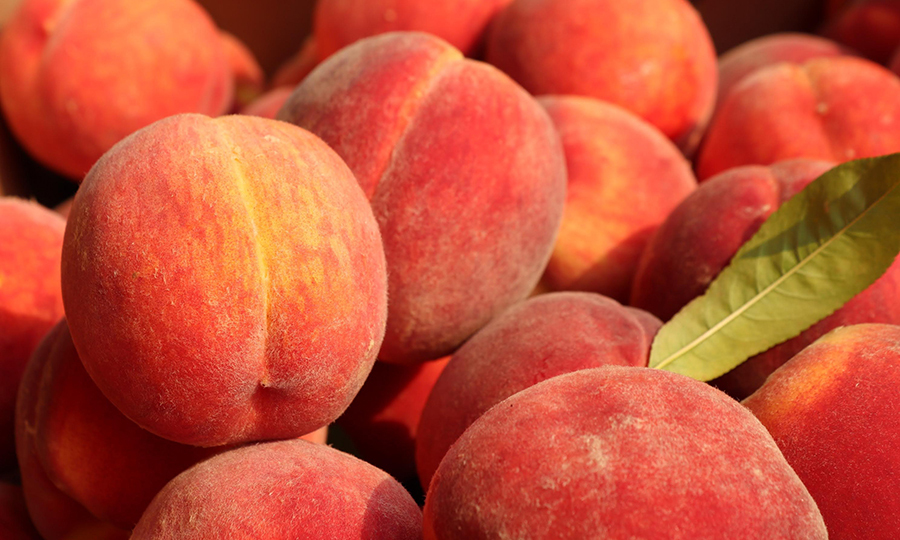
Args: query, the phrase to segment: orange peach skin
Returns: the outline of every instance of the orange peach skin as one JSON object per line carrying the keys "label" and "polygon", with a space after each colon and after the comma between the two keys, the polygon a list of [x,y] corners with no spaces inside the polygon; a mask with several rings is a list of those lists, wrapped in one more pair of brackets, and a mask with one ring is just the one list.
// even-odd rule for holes
{"label": "orange peach skin", "polygon": [[243,538],[309,540],[327,539],[360,540],[381,538],[396,540],[420,540],[422,532],[422,514],[416,503],[400,484],[386,473],[358,459],[327,446],[301,441],[279,441],[250,446],[221,454],[194,467],[178,476],[158,494],[134,530],[132,540],[171,540],[187,538]]}
{"label": "orange peach skin", "polygon": [[743,402],[769,430],[790,464],[807,487],[822,513],[832,540],[862,539],[871,540],[888,540],[900,537],[900,496],[896,488],[900,467],[900,420],[896,390],[900,374],[900,327],[880,324],[863,324],[834,330],[806,348],[769,377],[763,386]]}
{"label": "orange peach skin", "polygon": [[[831,167],[830,163],[805,160],[781,162],[770,167],[750,166],[735,168],[708,180],[676,209],[658,230],[642,257],[632,292],[631,304],[649,311],[666,321],[693,298],[702,294],[739,248],[781,204]],[[761,386],[767,376],[802,349],[829,331],[839,326],[869,322],[900,323],[900,262],[895,262],[882,277],[835,312],[791,339],[751,358],[730,372],[715,380],[713,384],[733,396],[742,399]]]}
{"label": "orange peach skin", "polygon": [[732,89],[747,76],[761,68],[783,62],[800,64],[815,58],[830,57],[853,54],[851,50],[831,40],[812,35],[800,33],[780,33],[759,37],[730,50],[719,58],[719,82],[717,96],[717,107]]}
{"label": "orange peach skin", "polygon": [[747,77],[726,96],[708,130],[696,164],[698,177],[701,181],[733,167],[752,164],[767,165],[787,159],[804,158],[841,162],[900,151],[900,79],[886,69],[864,59],[846,56],[813,59],[803,64],[780,63],[760,69]]}
{"label": "orange peach skin", "polygon": [[516,0],[496,17],[488,33],[486,60],[504,71],[534,95],[571,94],[597,98],[623,107],[655,126],[687,153],[693,153],[714,106],[717,77],[715,50],[708,32],[696,10],[685,0],[564,0]]}
{"label": "orange peach skin", "polygon": [[564,373],[607,365],[646,367],[653,337],[661,325],[660,321],[646,312],[623,306],[612,300],[593,293],[551,293],[530,299],[515,306],[496,318],[456,352],[433,388],[421,416],[416,446],[416,462],[421,483],[426,490],[436,469],[452,444],[488,409],[510,396],[539,382]]}
{"label": "orange peach skin", "polygon": [[17,390],[27,362],[43,335],[64,315],[59,272],[65,220],[51,211],[35,203],[9,197],[0,197],[0,471],[15,469],[14,413]]}
{"label": "orange peach skin", "polygon": [[[23,376],[16,407],[16,447],[23,489],[28,512],[35,526],[45,540],[128,540],[130,533],[98,519],[80,504],[60,490],[47,475],[41,462],[37,447],[35,434],[36,416],[42,372],[40,368],[53,352],[64,330],[62,323],[53,327],[37,348]],[[99,482],[103,478],[95,478]]]}
{"label": "orange peach skin", "polygon": [[5,28],[0,43],[0,100],[14,135],[37,160],[79,182],[98,158],[123,137],[157,120],[177,113],[190,112],[219,115],[230,105],[233,89],[232,74],[216,28],[207,14],[193,0],[135,0],[123,3],[117,0],[25,0]]}
{"label": "orange peach skin", "polygon": [[114,405],[139,425],[165,438],[187,444],[210,446],[265,439],[298,437],[326,425],[343,413],[369,373],[383,336],[386,313],[386,279],[384,255],[373,213],[349,169],[322,141],[305,131],[282,122],[240,115],[212,119],[199,115],[181,115],[162,120],[122,141],[99,161],[76,195],[63,244],[62,289],[72,338],[88,373]]}
{"label": "orange peach skin", "polygon": [[562,145],[546,112],[522,89],[492,66],[468,60],[443,40],[421,33],[392,33],[362,40],[329,58],[300,83],[277,117],[315,132],[345,159],[369,198],[382,232],[389,271],[389,311],[385,340],[378,358],[389,362],[411,364],[446,356],[500,311],[528,295],[538,281],[552,249],[564,205],[566,174]]}
{"label": "orange peach skin", "polygon": [[655,369],[610,366],[568,373],[543,381],[514,395],[487,411],[456,442],[440,465],[428,492],[424,512],[424,540],[461,540],[495,538],[560,539],[657,539],[678,540],[715,539],[821,540],[829,538],[815,503],[762,425],[744,407],[709,386],[689,378]]}
{"label": "orange peach skin", "polygon": [[597,100],[568,96],[548,96],[538,100],[548,112],[561,136],[566,157],[568,175],[567,198],[560,232],[541,282],[546,290],[580,290],[600,293],[622,302],[627,301],[640,255],[654,230],[680,202],[696,188],[697,184],[689,163],[677,148],[657,129],[622,108]]}
{"label": "orange peach skin", "polygon": [[432,388],[449,361],[450,356],[441,359],[412,366],[403,366],[377,362],[359,393],[345,413],[337,420],[337,424],[348,434],[361,458],[390,474],[402,482],[416,481],[415,446],[421,414]]}

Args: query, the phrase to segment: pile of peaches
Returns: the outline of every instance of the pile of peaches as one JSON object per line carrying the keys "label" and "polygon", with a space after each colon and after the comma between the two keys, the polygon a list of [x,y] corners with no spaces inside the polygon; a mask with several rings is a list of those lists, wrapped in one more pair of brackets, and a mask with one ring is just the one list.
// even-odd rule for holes
{"label": "pile of peaches", "polygon": [[746,43],[718,57],[702,18],[687,0],[317,0],[313,35],[268,82],[248,47],[222,31],[193,0],[23,0],[0,34],[0,104],[10,132],[34,160],[79,184],[74,200],[55,211],[16,197],[0,197],[0,473],[0,538],[5,540],[220,539],[900,539],[900,311],[900,262],[834,314],[709,384],[647,366],[651,343],[660,326],[705,289],[739,248],[780,205],[837,163],[900,151],[900,0],[829,1],[822,34],[775,34]]}

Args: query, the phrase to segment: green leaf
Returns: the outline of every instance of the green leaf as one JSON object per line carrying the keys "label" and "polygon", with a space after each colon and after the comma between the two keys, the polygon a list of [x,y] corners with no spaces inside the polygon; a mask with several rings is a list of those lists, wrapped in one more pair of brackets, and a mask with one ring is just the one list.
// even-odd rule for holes
{"label": "green leaf", "polygon": [[660,329],[653,343],[649,365],[706,381],[726,373],[750,357],[795,336],[813,324],[829,315],[880,277],[892,263],[900,249],[900,153],[848,162],[825,173],[775,211],[753,237],[742,246],[730,263],[709,286],[705,294],[695,299]]}

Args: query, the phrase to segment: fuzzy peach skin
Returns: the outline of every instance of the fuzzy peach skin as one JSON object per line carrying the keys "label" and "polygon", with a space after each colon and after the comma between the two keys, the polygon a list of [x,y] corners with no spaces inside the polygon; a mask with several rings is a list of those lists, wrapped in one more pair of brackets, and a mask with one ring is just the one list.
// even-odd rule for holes
{"label": "fuzzy peach skin", "polygon": [[177,113],[190,112],[217,115],[227,110],[232,98],[233,84],[230,67],[216,28],[209,16],[193,0],[25,0],[4,30],[0,43],[0,103],[18,141],[39,161],[79,182],[98,158],[123,137],[155,121]]}
{"label": "fuzzy peach skin", "polygon": [[278,113],[294,90],[293,87],[282,86],[273,89],[259,96],[241,109],[240,114],[252,116],[257,116],[271,119],[275,119]]}
{"label": "fuzzy peach skin", "polygon": [[744,407],[706,384],[672,373],[644,368],[615,366],[584,370],[554,377],[516,394],[487,411],[460,438],[441,463],[428,492],[424,512],[424,540],[503,538],[554,539],[601,539],[664,538],[668,540],[727,539],[807,540],[828,538],[823,520],[805,487],[792,470],[765,429]]}
{"label": "fuzzy peach skin", "polygon": [[698,187],[689,163],[674,144],[655,128],[622,108],[597,100],[572,96],[547,96],[537,100],[548,112],[561,136],[565,153],[568,174],[567,197],[560,232],[542,279],[545,290],[580,290],[600,293],[622,302],[627,301],[640,255],[653,231],[681,201]]}
{"label": "fuzzy peach skin", "polygon": [[382,362],[377,362],[362,388],[348,409],[336,422],[351,439],[359,457],[383,470],[403,482],[416,481],[415,449],[420,418],[426,402],[438,378],[450,360],[449,356],[441,359],[412,366],[395,365]]}
{"label": "fuzzy peach skin", "polygon": [[546,112],[521,88],[493,67],[463,58],[460,52],[438,38],[420,33],[393,33],[362,40],[329,58],[298,86],[278,116],[318,134],[345,159],[369,198],[383,236],[389,272],[389,311],[385,340],[378,358],[393,363],[417,363],[448,355],[499,312],[528,295],[538,281],[551,252],[560,223],[565,197],[566,171],[562,144]]}
{"label": "fuzzy peach skin", "polygon": [[896,0],[856,0],[843,7],[840,11],[827,21],[822,30],[824,35],[858,51],[866,57],[881,64],[887,63],[900,44],[900,3]]}
{"label": "fuzzy peach skin", "polygon": [[759,69],[770,65],[785,62],[800,64],[815,58],[830,57],[852,54],[851,50],[831,40],[809,34],[785,32],[758,37],[728,51],[718,59],[719,79],[717,98],[717,106],[730,91],[730,90],[747,76]]}
{"label": "fuzzy peach skin", "polygon": [[486,52],[487,61],[503,70],[533,94],[572,94],[597,98],[623,107],[655,126],[687,153],[693,152],[713,109],[717,82],[716,55],[709,33],[695,9],[685,0],[516,0],[496,17],[488,33]]}
{"label": "fuzzy peach skin", "polygon": [[701,181],[733,167],[752,164],[767,165],[787,159],[804,158],[841,162],[900,151],[900,78],[883,67],[861,58],[841,56],[814,59],[802,64],[782,63],[759,69],[745,78],[726,95],[706,135],[696,163],[698,177]]}
{"label": "fuzzy peach skin", "polygon": [[263,92],[265,85],[265,74],[253,54],[246,45],[233,35],[227,32],[220,32],[220,37],[231,71],[234,83],[234,96],[232,110],[239,110],[254,100]]}
{"label": "fuzzy peach skin", "polygon": [[763,386],[742,402],[769,430],[788,461],[809,490],[823,515],[831,540],[888,540],[900,537],[900,495],[896,488],[900,470],[900,413],[896,389],[900,374],[900,327],[880,324],[864,324],[836,329],[816,341],[771,375]]}
{"label": "fuzzy peach skin", "polygon": [[298,437],[329,423],[344,411],[370,371],[383,336],[386,313],[386,275],[384,253],[373,213],[348,167],[320,139],[292,125],[263,118],[236,115],[213,119],[200,115],[178,115],[158,122],[122,141],[98,162],[79,189],[69,219],[63,248],[62,289],[72,338],[88,373],[114,405],[135,422],[158,435],[185,444],[209,446],[265,439]]}
{"label": "fuzzy peach skin", "polygon": [[354,457],[329,447],[302,441],[279,441],[250,446],[221,454],[184,472],[167,485],[153,501],[133,532],[132,540],[157,540],[235,538],[311,540],[326,539],[358,540],[380,538],[396,540],[420,540],[422,532],[422,517],[420,509],[402,486],[386,473]]}
{"label": "fuzzy peach skin", "polygon": [[[739,248],[781,204],[831,167],[830,163],[807,160],[794,160],[776,164],[770,167],[754,166],[739,167],[711,178],[679,206],[659,228],[644,253],[634,282],[631,304],[667,320],[694,298],[702,294]],[[738,399],[742,399],[758,388],[769,374],[819,337],[838,326],[868,322],[900,323],[900,263],[895,262],[882,277],[835,312],[807,329],[798,336],[755,356],[712,383]]]}
{"label": "fuzzy peach skin", "polygon": [[546,294],[528,300],[513,307],[495,319],[456,352],[433,388],[421,416],[416,444],[416,463],[423,488],[427,489],[435,470],[450,447],[476,419],[491,407],[510,396],[541,381],[564,373],[607,365],[646,367],[652,339],[661,325],[660,321],[648,313],[621,305],[601,295],[580,292]]}
{"label": "fuzzy peach skin", "polygon": [[0,482],[0,531],[4,540],[41,540],[39,533],[31,522],[25,504],[22,487],[4,482]]}
{"label": "fuzzy peach skin", "polygon": [[[29,515],[44,540],[125,540],[129,538],[130,532],[101,521],[83,506],[59,489],[46,474],[38,452],[35,428],[40,386],[43,373],[42,369],[60,342],[65,329],[64,325],[58,324],[52,328],[41,342],[29,363],[23,376],[16,407],[16,447],[24,495]],[[104,481],[104,476],[93,479],[98,482]]]}
{"label": "fuzzy peach skin", "polygon": [[35,203],[11,197],[0,197],[0,472],[15,468],[14,413],[17,390],[27,361],[44,335],[64,314],[60,287],[60,264],[65,220],[50,210]]}

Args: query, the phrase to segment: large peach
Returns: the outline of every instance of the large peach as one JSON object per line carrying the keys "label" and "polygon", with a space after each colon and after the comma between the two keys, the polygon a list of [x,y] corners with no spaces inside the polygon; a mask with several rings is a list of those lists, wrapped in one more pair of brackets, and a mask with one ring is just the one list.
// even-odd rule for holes
{"label": "large peach", "polygon": [[781,63],[762,68],[747,76],[725,96],[708,130],[696,162],[698,176],[701,181],[733,167],[756,164],[767,165],[787,159],[804,158],[841,162],[900,151],[900,79],[885,68],[864,59],[848,56],[837,56],[812,59],[803,64]]}
{"label": "large peach", "polygon": [[560,134],[565,152],[568,173],[567,198],[560,232],[541,282],[546,290],[582,290],[600,293],[622,302],[627,301],[638,260],[652,232],[684,198],[696,188],[697,182],[688,162],[674,144],[655,128],[622,108],[598,100],[569,96],[548,96],[538,100],[548,112]]}
{"label": "large peach", "polygon": [[0,197],[0,471],[15,468],[14,413],[17,389],[27,361],[44,335],[64,314],[60,287],[60,263],[65,220],[53,212],[35,203],[9,197]]}
{"label": "large peach", "polygon": [[691,4],[684,0],[516,0],[497,16],[488,33],[486,59],[508,74],[533,94],[571,94],[591,97],[614,103],[634,113],[658,128],[689,154],[696,146],[714,106],[717,76],[715,51],[707,29]]}
{"label": "large peach", "polygon": [[764,427],[743,406],[707,385],[673,373],[636,367],[600,367],[557,376],[518,393],[490,409],[464,433],[444,458],[431,484],[425,503],[425,539],[524,538],[535,540],[570,538],[588,539],[663,538],[672,540],[721,539],[811,540],[828,538],[822,518],[813,500]]}
{"label": "large peach", "polygon": [[37,160],[79,182],[97,159],[123,137],[157,120],[178,113],[191,112],[218,115],[229,107],[233,90],[232,72],[213,20],[192,0],[25,0],[5,28],[0,43],[0,103],[15,135]]}
{"label": "large peach", "polygon": [[184,472],[167,485],[153,501],[133,532],[132,540],[171,540],[187,538],[262,538],[304,540],[332,539],[357,540],[382,538],[396,540],[420,540],[422,532],[421,510],[401,485],[386,473],[362,461],[327,446],[301,441],[279,441],[250,446],[221,454]]}
{"label": "large peach", "polygon": [[566,176],[563,147],[548,115],[531,96],[495,68],[463,58],[460,52],[438,38],[420,33],[392,33],[362,40],[327,59],[298,86],[278,116],[318,134],[346,160],[370,200],[383,236],[389,272],[389,310],[386,336],[378,358],[395,363],[415,363],[445,356],[506,307],[527,296],[538,281],[552,249],[564,205]]}
{"label": "large peach", "polygon": [[456,352],[433,388],[421,416],[416,444],[416,462],[422,486],[427,489],[435,470],[450,447],[476,419],[491,407],[510,396],[543,380],[568,372],[607,365],[646,367],[652,340],[661,323],[648,313],[621,305],[599,294],[583,293],[554,293],[537,296],[515,306],[496,318]]}
{"label": "large peach", "polygon": [[123,140],[96,164],[76,195],[63,244],[62,289],[72,338],[88,373],[114,405],[139,425],[157,434],[182,443],[209,446],[263,439],[297,437],[331,422],[347,407],[371,368],[383,336],[386,313],[386,275],[384,253],[372,211],[348,167],[319,138],[284,122],[240,115],[212,119],[199,115],[179,115],[156,123]]}
{"label": "large peach", "polygon": [[[634,282],[631,303],[667,320],[691,300],[702,293],[741,246],[781,204],[831,167],[830,163],[805,160],[795,160],[776,164],[770,167],[754,166],[738,167],[711,178],[679,206],[659,228],[644,253]],[[867,322],[900,323],[900,262],[895,262],[883,277],[832,314],[810,327],[798,336],[753,357],[715,381],[715,385],[735,397],[744,398],[760,386],[769,374],[810,343],[837,326]]]}
{"label": "large peach", "polygon": [[833,330],[802,351],[770,376],[762,386],[742,403],[759,418],[775,439],[787,460],[807,487],[820,509],[832,540],[888,540],[900,537],[900,493],[896,488],[900,470],[900,418],[896,388],[900,380],[900,327],[880,324],[863,324]]}

